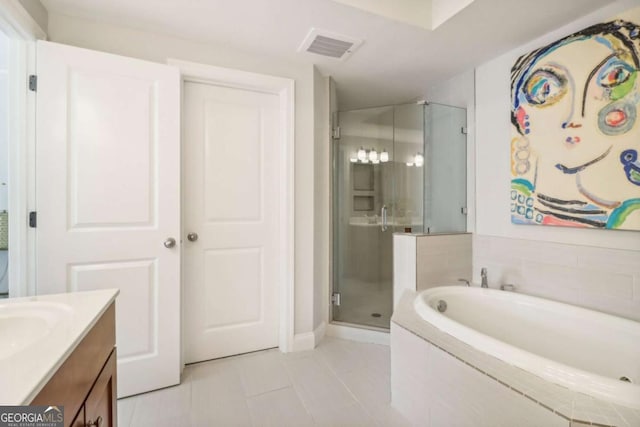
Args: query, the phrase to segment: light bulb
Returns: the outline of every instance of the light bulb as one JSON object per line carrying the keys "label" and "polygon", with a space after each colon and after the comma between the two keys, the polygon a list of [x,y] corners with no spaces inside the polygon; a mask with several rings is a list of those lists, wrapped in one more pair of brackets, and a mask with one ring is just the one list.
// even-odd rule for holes
{"label": "light bulb", "polygon": [[414,160],[415,162],[415,166],[418,167],[422,167],[424,163],[424,158],[422,154],[418,153],[418,155],[417,153]]}
{"label": "light bulb", "polygon": [[371,151],[369,151],[368,157],[371,162],[374,163],[378,161],[378,154],[374,147],[373,149],[372,147]]}
{"label": "light bulb", "polygon": [[389,155],[387,151],[385,150],[383,150],[380,154],[380,161],[383,162],[388,162],[389,160]]}
{"label": "light bulb", "polygon": [[367,154],[363,147],[360,147],[360,148],[357,153],[357,156],[358,160],[363,161],[367,159]]}

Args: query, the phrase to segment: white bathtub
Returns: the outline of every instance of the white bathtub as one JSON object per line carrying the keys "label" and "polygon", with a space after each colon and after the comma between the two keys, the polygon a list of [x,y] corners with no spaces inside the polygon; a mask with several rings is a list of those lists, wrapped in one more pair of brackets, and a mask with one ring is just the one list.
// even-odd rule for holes
{"label": "white bathtub", "polygon": [[[413,307],[421,317],[432,325],[477,349],[527,371],[546,380],[593,397],[640,410],[640,323],[594,311],[544,299],[515,293],[477,287],[447,286],[429,289],[417,295]],[[439,300],[446,301],[447,310],[442,313],[437,310]],[[629,378],[632,383],[621,381],[621,376]]]}

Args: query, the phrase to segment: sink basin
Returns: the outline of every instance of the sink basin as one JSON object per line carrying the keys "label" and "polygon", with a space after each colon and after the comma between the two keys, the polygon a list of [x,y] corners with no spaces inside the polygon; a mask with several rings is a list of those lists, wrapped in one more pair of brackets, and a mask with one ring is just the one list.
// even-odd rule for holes
{"label": "sink basin", "polygon": [[64,304],[34,301],[14,304],[0,304],[0,350],[0,361],[16,354],[43,339],[61,322],[71,320],[72,309]]}

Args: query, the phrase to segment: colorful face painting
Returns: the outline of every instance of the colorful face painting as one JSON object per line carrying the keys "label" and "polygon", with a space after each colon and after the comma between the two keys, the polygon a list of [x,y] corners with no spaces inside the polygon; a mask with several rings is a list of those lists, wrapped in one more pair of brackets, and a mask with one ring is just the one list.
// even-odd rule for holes
{"label": "colorful face painting", "polygon": [[520,57],[511,69],[511,118],[512,128],[511,151],[511,217],[513,223],[613,229],[640,230],[640,121],[638,110],[640,106],[640,8],[636,8],[613,20],[592,26]]}

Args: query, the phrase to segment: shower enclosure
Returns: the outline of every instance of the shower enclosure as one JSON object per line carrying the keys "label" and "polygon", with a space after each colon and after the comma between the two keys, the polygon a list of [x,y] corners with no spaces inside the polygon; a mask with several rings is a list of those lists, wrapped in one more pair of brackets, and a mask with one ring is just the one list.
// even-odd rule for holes
{"label": "shower enclosure", "polygon": [[333,186],[333,292],[332,321],[388,329],[392,310],[392,234],[399,233],[465,232],[466,226],[466,110],[438,104],[407,104],[341,112],[334,118],[335,136],[332,149]]}

